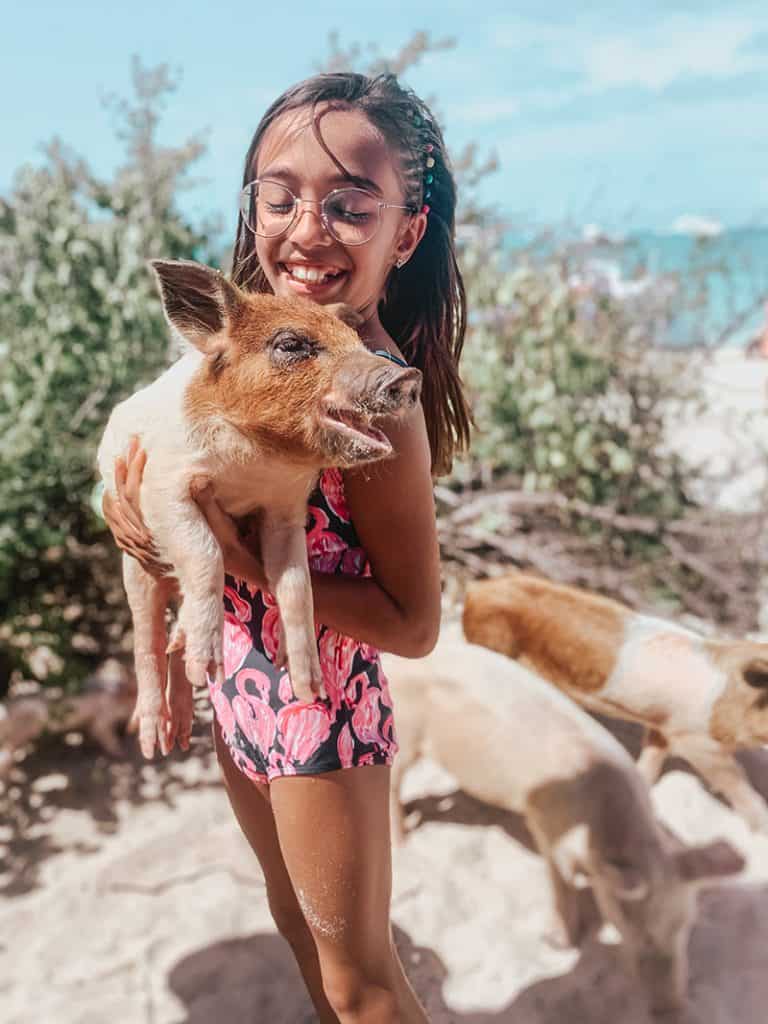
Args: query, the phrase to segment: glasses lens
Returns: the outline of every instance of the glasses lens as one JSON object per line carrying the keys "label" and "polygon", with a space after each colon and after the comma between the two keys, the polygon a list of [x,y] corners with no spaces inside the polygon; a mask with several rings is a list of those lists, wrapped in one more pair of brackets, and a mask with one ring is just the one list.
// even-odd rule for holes
{"label": "glasses lens", "polygon": [[293,221],[295,209],[295,198],[287,188],[275,182],[264,181],[252,183],[241,192],[241,213],[248,226],[258,235],[268,237],[278,235],[287,230]]}
{"label": "glasses lens", "polygon": [[334,191],[324,200],[324,213],[330,231],[342,244],[349,245],[361,244],[369,240],[375,233],[379,222],[379,204],[377,199],[368,193],[359,189],[353,188]]}

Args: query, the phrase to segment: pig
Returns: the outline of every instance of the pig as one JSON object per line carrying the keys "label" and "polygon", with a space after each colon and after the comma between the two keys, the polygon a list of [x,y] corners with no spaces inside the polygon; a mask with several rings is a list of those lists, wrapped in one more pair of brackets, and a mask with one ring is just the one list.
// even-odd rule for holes
{"label": "pig", "polygon": [[467,587],[463,615],[465,638],[521,661],[591,711],[644,724],[647,730],[637,767],[650,786],[658,779],[668,756],[675,755],[688,761],[715,791],[723,795],[754,831],[768,832],[768,807],[751,786],[733,752],[768,743],[768,643],[738,640],[706,639],[687,629],[653,616],[637,613],[614,600],[519,571],[489,580],[478,581]]}
{"label": "pig", "polygon": [[646,987],[653,1009],[666,1010],[683,1006],[687,988],[687,941],[694,920],[697,888],[703,882],[737,873],[745,866],[742,856],[724,840],[687,848],[655,819],[648,789],[627,752],[606,729],[551,685],[505,656],[468,642],[440,640],[431,655],[415,662],[384,653],[381,659],[397,710],[399,752],[392,775],[392,814],[395,830],[401,831],[400,787],[403,773],[423,753],[448,770],[467,793],[493,806],[521,814],[548,868],[562,940],[577,945],[604,921],[618,929],[627,964]]}
{"label": "pig", "polygon": [[[185,673],[193,686],[205,685],[207,672],[223,681],[222,644],[224,570],[222,553],[191,492],[203,482],[212,483],[218,503],[233,517],[255,515],[267,582],[278,603],[284,634],[284,652],[296,698],[307,702],[323,694],[317,647],[304,529],[308,497],[323,467],[352,468],[390,456],[393,449],[385,433],[373,422],[376,417],[402,417],[415,407],[420,397],[421,375],[417,369],[401,367],[368,351],[353,328],[360,319],[349,307],[322,307],[303,300],[242,292],[217,271],[190,261],[155,261],[151,264],[157,278],[166,319],[188,350],[164,374],[117,406],[108,421],[96,458],[107,492],[115,492],[114,465],[135,436],[148,455],[140,490],[141,509],[162,559],[173,567],[169,577],[158,581],[129,556],[123,558],[123,578],[134,624],[139,742],[145,757],[153,756],[156,742],[164,754],[171,748],[178,722],[172,701],[179,699],[187,714],[192,705],[177,687],[166,700],[167,653],[183,648]],[[165,610],[178,586],[182,598],[172,642],[166,645]]]}
{"label": "pig", "polygon": [[109,658],[103,662],[87,677],[79,694],[65,698],[51,709],[49,728],[56,732],[82,730],[108,755],[117,758],[123,754],[118,731],[131,723],[135,710],[137,689],[135,675],[119,659]]}
{"label": "pig", "polygon": [[119,757],[123,753],[118,735],[119,730],[130,723],[135,709],[136,685],[134,675],[117,659],[107,658],[85,680],[80,693],[61,698],[42,691],[36,694],[10,697],[5,704],[0,704],[0,777],[8,772],[14,763],[14,752],[32,743],[44,732],[61,733],[73,730],[83,731],[106,753],[112,757]]}
{"label": "pig", "polygon": [[48,723],[49,715],[48,706],[44,698],[37,696],[18,696],[0,704],[0,779],[8,775],[15,762],[15,753],[34,741],[45,729]]}

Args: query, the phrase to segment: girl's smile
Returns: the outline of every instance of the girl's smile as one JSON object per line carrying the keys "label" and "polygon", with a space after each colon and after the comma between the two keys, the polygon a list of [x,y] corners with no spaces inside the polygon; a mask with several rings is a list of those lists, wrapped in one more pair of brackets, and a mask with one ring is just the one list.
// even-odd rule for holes
{"label": "girl's smile", "polygon": [[280,276],[285,278],[284,287],[290,289],[293,293],[309,297],[319,302],[330,302],[336,295],[336,289],[342,287],[348,272],[342,268],[314,263],[304,260],[293,260],[276,264]]}

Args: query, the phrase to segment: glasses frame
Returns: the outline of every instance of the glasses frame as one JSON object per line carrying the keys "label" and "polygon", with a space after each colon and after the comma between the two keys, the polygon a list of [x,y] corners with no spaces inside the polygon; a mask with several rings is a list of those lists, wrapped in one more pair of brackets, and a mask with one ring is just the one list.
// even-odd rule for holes
{"label": "glasses frame", "polygon": [[[245,225],[256,237],[269,238],[277,238],[289,231],[297,221],[299,214],[299,205],[319,206],[320,219],[326,231],[340,244],[346,247],[353,247],[366,244],[374,238],[381,226],[383,209],[398,209],[406,211],[412,216],[419,212],[411,205],[396,204],[380,200],[370,191],[358,186],[345,186],[331,190],[320,200],[312,200],[297,196],[284,183],[271,179],[264,179],[255,179],[242,188],[239,194],[241,198],[239,211]],[[330,225],[326,211],[326,205],[339,193],[358,192],[377,202],[377,222],[372,234],[362,242],[347,242],[340,239]],[[284,189],[293,199],[293,213],[290,220],[284,228],[274,234],[265,235],[254,229],[243,210],[243,200],[250,197],[250,189],[263,184],[272,184]]]}

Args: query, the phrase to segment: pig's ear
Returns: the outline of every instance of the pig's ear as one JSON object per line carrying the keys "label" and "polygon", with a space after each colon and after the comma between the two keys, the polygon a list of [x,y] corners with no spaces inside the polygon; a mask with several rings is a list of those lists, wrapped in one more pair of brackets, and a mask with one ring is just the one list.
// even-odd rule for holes
{"label": "pig's ear", "polygon": [[689,848],[676,852],[674,856],[681,879],[688,882],[694,882],[736,874],[745,868],[745,858],[725,840],[717,840],[704,845]]}
{"label": "pig's ear", "polygon": [[745,667],[743,671],[743,677],[745,681],[749,686],[760,689],[764,689],[768,688],[768,659],[760,658],[754,658]]}
{"label": "pig's ear", "polygon": [[190,261],[153,260],[150,265],[156,274],[165,314],[170,326],[184,338],[207,355],[221,348],[221,335],[239,301],[238,290],[226,280],[221,273],[206,266]]}
{"label": "pig's ear", "polygon": [[364,322],[364,317],[352,307],[344,303],[333,303],[326,306],[326,309],[348,326],[356,330],[360,328]]}

